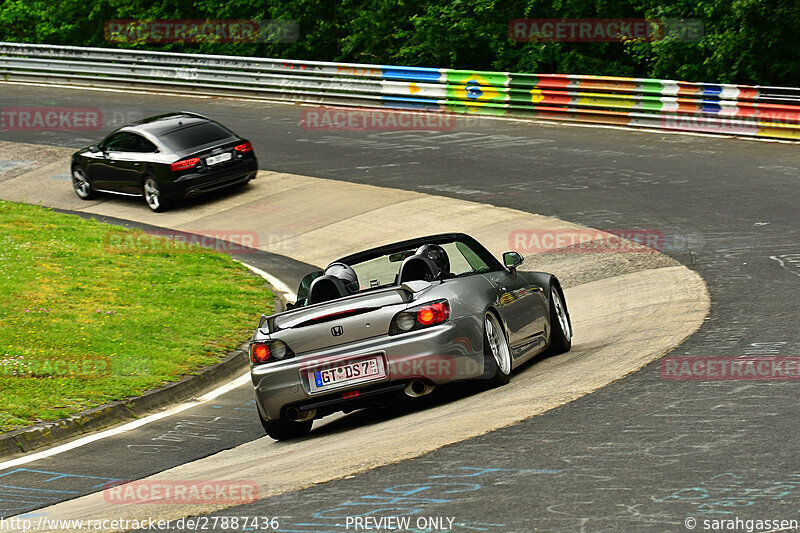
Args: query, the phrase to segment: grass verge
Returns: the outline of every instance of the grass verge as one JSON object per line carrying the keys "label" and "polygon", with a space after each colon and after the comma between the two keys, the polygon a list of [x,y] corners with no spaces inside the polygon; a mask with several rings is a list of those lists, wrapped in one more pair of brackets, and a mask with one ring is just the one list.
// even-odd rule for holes
{"label": "grass verge", "polygon": [[185,376],[200,368],[216,362],[250,336],[260,313],[271,313],[273,295],[264,282],[225,254],[128,229],[58,213],[36,206],[0,201],[0,432],[67,416],[94,406],[130,397]]}

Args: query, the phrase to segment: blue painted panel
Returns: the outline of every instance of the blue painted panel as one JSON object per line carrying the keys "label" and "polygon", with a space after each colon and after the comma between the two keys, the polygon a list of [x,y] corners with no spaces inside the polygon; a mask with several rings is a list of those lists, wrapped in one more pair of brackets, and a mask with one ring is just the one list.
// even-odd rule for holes
{"label": "blue painted panel", "polygon": [[715,84],[703,84],[703,95],[720,95],[723,89],[721,85]]}
{"label": "blue painted panel", "polygon": [[399,67],[382,65],[383,78],[389,80],[429,81],[430,82],[435,82],[439,80],[441,76],[440,70],[433,68],[411,67]]}
{"label": "blue painted panel", "polygon": [[406,109],[433,109],[438,110],[442,108],[437,99],[419,98],[397,97],[382,96],[382,107],[386,107]]}

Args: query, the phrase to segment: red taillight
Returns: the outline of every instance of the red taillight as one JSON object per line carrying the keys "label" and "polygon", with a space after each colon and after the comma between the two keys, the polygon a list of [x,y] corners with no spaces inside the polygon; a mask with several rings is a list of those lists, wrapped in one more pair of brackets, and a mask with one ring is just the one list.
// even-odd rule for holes
{"label": "red taillight", "polygon": [[189,159],[178,161],[171,164],[171,171],[178,171],[193,168],[201,161],[198,157]]}
{"label": "red taillight", "polygon": [[419,323],[426,326],[446,321],[449,314],[448,306],[442,302],[438,302],[419,309],[416,314],[416,318]]}
{"label": "red taillight", "polygon": [[445,322],[449,319],[450,313],[450,308],[447,300],[441,300],[421,305],[407,309],[396,314],[390,324],[389,331],[389,335],[396,335],[440,324]]}
{"label": "red taillight", "polygon": [[267,345],[263,344],[253,344],[251,348],[251,360],[255,363],[263,363],[267,361],[270,355],[270,351]]}
{"label": "red taillight", "polygon": [[359,391],[355,390],[357,391],[351,391],[343,393],[342,396],[343,399],[350,399],[355,398],[359,396]]}
{"label": "red taillight", "polygon": [[277,340],[269,340],[265,341],[259,341],[251,343],[250,348],[250,357],[253,364],[260,364],[280,361],[289,358],[294,357],[294,354],[288,346],[283,341]]}
{"label": "red taillight", "polygon": [[246,143],[235,146],[234,149],[235,150],[242,153],[245,153],[253,150],[252,144],[250,142],[246,142]]}

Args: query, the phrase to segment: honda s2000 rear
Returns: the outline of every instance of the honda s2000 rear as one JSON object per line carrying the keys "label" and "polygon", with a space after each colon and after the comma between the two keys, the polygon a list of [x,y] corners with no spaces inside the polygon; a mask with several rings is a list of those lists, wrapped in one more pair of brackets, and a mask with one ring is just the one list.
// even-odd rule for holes
{"label": "honda s2000 rear", "polygon": [[418,397],[429,393],[439,384],[484,377],[491,386],[507,383],[513,368],[548,348],[554,352],[569,350],[572,329],[559,283],[551,274],[516,271],[523,258],[514,252],[504,254],[505,267],[471,237],[460,233],[421,238],[385,246],[343,258],[303,279],[296,302],[285,312],[262,318],[250,346],[251,370],[260,418],[268,435],[280,441],[308,433],[314,420],[328,414],[396,401],[398,397]]}

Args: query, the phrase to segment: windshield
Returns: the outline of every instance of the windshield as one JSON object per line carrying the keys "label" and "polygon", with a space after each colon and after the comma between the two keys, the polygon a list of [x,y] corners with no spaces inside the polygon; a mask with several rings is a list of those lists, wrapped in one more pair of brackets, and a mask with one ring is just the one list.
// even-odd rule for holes
{"label": "windshield", "polygon": [[[404,259],[415,254],[415,249],[394,251],[361,262],[349,263],[357,274],[361,290],[392,285],[396,285],[400,268]],[[465,242],[456,241],[454,242],[440,244],[447,254],[450,265],[449,273],[446,273],[445,277],[455,277],[490,271],[491,269],[484,260],[480,258],[479,253],[474,250]]]}
{"label": "windshield", "polygon": [[194,149],[214,143],[220,144],[237,139],[229,130],[214,122],[202,122],[168,132],[161,137],[161,141],[171,149],[177,153],[191,151]]}

